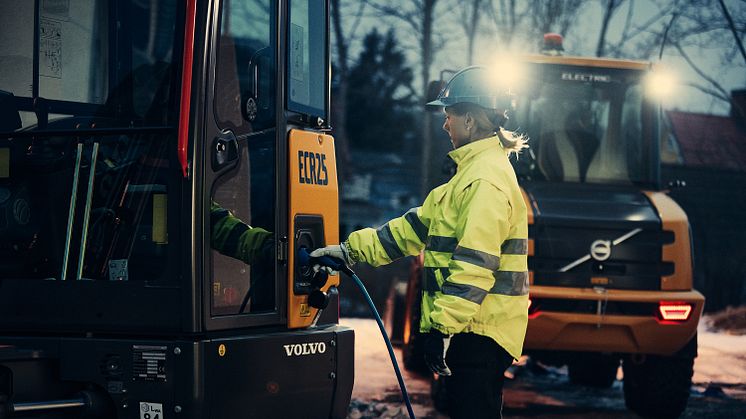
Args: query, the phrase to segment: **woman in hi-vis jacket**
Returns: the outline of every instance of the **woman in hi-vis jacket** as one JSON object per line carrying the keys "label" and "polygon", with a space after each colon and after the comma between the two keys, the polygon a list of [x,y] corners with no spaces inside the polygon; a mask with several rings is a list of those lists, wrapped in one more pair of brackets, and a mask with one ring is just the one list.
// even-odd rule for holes
{"label": "woman in hi-vis jacket", "polygon": [[469,67],[455,74],[435,101],[427,105],[444,107],[445,119],[443,129],[448,132],[454,148],[449,154],[457,166],[456,174],[446,183],[431,190],[421,207],[413,208],[377,229],[367,228],[352,232],[344,243],[314,250],[310,255],[316,257],[326,255],[342,259],[349,264],[364,262],[374,266],[386,264],[405,256],[418,254],[424,250],[424,275],[420,330],[424,338],[425,360],[432,371],[446,377],[445,384],[449,414],[455,418],[501,418],[503,373],[510,364],[521,355],[528,318],[527,210],[508,155],[526,147],[524,138],[501,128],[510,102],[510,95],[493,87],[491,74],[486,67]]}

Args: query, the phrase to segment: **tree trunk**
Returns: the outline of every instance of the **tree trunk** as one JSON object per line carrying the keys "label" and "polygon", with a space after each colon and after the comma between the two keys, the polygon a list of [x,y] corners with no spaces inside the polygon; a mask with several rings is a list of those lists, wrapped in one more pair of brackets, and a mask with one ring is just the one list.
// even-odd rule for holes
{"label": "tree trunk", "polygon": [[[421,48],[422,68],[421,67],[422,88],[423,106],[427,97],[427,92],[430,79],[430,70],[433,59],[432,33],[434,8],[437,0],[424,0],[423,4]],[[421,153],[421,185],[420,190],[422,200],[426,197],[430,189],[430,166],[432,143],[432,132],[431,127],[432,116],[431,112],[425,111],[423,119]]]}
{"label": "tree trunk", "polygon": [[596,52],[596,56],[600,57],[604,56],[605,50],[605,40],[608,29],[608,25],[613,14],[615,10],[621,3],[616,0],[608,0],[607,6],[604,15],[602,22],[602,26],[600,32]]}
{"label": "tree trunk", "polygon": [[332,22],[336,44],[338,61],[337,65],[338,75],[338,89],[337,93],[333,98],[331,107],[336,148],[336,152],[338,160],[337,165],[341,179],[349,178],[350,173],[348,137],[346,125],[347,94],[348,90],[348,76],[349,72],[348,63],[348,47],[341,24],[339,0],[331,0],[331,6]]}

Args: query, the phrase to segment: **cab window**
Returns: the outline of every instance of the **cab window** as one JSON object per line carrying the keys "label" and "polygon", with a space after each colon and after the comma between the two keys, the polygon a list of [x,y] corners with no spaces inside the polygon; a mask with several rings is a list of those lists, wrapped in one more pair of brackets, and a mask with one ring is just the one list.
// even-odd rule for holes
{"label": "cab window", "polygon": [[[178,202],[178,176],[170,150],[175,150],[178,91],[174,86],[179,77],[171,62],[178,54],[183,31],[178,0],[150,2],[134,1],[108,2],[61,1],[15,2],[0,14],[0,190],[0,278],[11,278],[120,281],[168,281],[176,265],[173,228],[179,221],[171,203]],[[35,46],[35,31],[38,35],[38,50]]]}
{"label": "cab window", "polygon": [[276,52],[275,39],[271,34],[275,33],[274,10],[276,2],[264,0],[241,1],[229,0],[223,3],[218,37],[214,113],[220,128],[231,130],[237,135],[260,131],[275,126],[275,108]]}
{"label": "cab window", "polygon": [[290,5],[290,20],[288,30],[288,72],[287,77],[288,93],[287,105],[289,110],[309,115],[326,118],[327,112],[326,106],[327,100],[327,80],[325,76],[327,69],[326,35],[327,31],[324,6],[323,0],[291,0]]}
{"label": "cab window", "polygon": [[217,128],[237,145],[237,157],[233,166],[217,169],[211,166],[218,176],[210,190],[210,209],[207,222],[210,226],[211,317],[217,317],[243,314],[272,313],[277,311],[277,286],[275,271],[275,207],[276,150],[275,109],[276,51],[274,40],[277,1],[268,0],[238,1],[223,1],[217,39],[216,60],[216,73],[212,108]]}

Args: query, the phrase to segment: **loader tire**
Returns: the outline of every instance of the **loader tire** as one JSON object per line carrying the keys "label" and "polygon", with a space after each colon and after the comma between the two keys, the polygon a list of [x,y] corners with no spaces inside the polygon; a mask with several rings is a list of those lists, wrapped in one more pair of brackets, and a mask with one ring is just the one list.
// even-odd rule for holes
{"label": "loader tire", "polygon": [[423,339],[419,329],[421,314],[421,302],[422,294],[421,271],[415,264],[407,284],[404,317],[404,324],[402,330],[403,337],[402,342],[402,352],[404,368],[409,371],[424,375],[430,375],[431,373],[424,360],[424,354]]}
{"label": "loader tire", "polygon": [[619,362],[619,358],[613,355],[598,353],[577,353],[568,363],[569,380],[574,384],[590,387],[599,388],[610,388],[616,379]]}
{"label": "loader tire", "polygon": [[623,382],[625,401],[627,408],[645,418],[668,419],[678,418],[685,409],[688,401],[692,381],[694,357],[646,355],[641,363],[635,356],[626,357],[623,363],[624,382]]}

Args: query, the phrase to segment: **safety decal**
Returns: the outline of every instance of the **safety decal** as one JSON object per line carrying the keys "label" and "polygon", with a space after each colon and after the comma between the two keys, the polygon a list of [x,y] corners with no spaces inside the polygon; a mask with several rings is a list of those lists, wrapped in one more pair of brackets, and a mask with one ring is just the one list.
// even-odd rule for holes
{"label": "safety decal", "polygon": [[164,419],[163,410],[163,406],[161,403],[139,402],[140,410],[140,419]]}
{"label": "safety decal", "polygon": [[163,346],[137,345],[133,345],[133,380],[142,381],[167,382],[166,365],[167,357],[166,353],[167,347]]}

